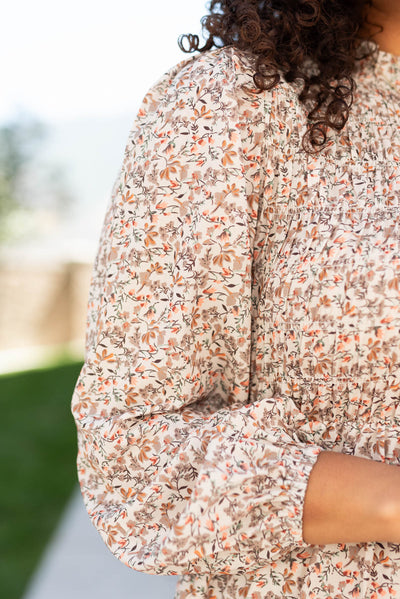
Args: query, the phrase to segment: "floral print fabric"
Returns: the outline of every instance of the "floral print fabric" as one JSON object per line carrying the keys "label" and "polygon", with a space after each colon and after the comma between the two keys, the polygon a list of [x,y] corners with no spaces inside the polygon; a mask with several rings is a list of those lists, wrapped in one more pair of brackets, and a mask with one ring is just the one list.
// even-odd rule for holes
{"label": "floral print fabric", "polygon": [[357,89],[348,124],[319,155],[307,156],[300,148],[306,125],[306,109],[298,102],[296,84],[280,83],[274,90],[255,93],[252,57],[229,46],[190,57],[171,68],[147,92],[128,137],[123,164],[111,194],[93,270],[88,307],[85,361],[74,391],[71,407],[78,430],[77,470],[83,499],[92,522],[112,553],[129,567],[149,573],[179,575],[176,598],[217,599],[400,597],[400,546],[387,543],[308,545],[302,539],[302,510],[308,478],[320,451],[326,449],[399,464],[400,453],[400,291],[399,287],[400,119],[400,59],[384,52],[359,62],[356,75]]}

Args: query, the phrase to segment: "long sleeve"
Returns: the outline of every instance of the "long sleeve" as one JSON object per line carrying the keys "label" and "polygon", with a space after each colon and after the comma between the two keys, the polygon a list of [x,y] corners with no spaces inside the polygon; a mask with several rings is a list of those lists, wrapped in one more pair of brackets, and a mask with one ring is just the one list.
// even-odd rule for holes
{"label": "long sleeve", "polygon": [[266,132],[272,109],[265,96],[238,89],[241,81],[252,87],[251,76],[244,72],[231,48],[223,48],[181,62],[163,75],[145,96],[127,141],[124,160],[105,218],[92,276],[88,308],[85,361],[74,391],[71,408],[77,427],[78,442],[77,471],[84,503],[93,524],[115,557],[134,569],[156,574],[229,573],[254,570],[302,544],[302,507],[308,476],[321,448],[298,438],[295,425],[284,418],[281,399],[260,397],[250,403],[252,318],[252,271],[255,239],[263,195],[273,174]]}

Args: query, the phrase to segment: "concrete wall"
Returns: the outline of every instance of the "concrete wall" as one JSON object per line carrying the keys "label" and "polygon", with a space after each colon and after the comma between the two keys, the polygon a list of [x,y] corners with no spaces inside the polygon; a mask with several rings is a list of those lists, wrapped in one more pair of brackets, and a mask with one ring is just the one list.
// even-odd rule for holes
{"label": "concrete wall", "polygon": [[70,262],[57,265],[48,265],[22,264],[14,265],[0,264],[0,351],[22,348],[48,346],[74,342],[84,347],[86,312],[92,264]]}

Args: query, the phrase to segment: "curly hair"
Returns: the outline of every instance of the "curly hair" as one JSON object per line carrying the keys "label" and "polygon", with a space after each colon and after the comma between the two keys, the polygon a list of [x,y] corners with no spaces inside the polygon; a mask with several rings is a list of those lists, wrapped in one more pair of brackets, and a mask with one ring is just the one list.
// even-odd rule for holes
{"label": "curly hair", "polygon": [[[303,138],[302,147],[306,152],[315,153],[327,144],[327,131],[329,127],[337,132],[343,129],[348,119],[356,84],[352,76],[357,61],[376,53],[377,45],[370,37],[365,38],[374,43],[362,53],[359,34],[369,25],[367,9],[373,5],[373,0],[286,0],[210,0],[207,10],[211,13],[201,18],[202,28],[208,32],[208,37],[203,47],[199,48],[199,36],[190,34],[179,35],[178,44],[183,52],[204,52],[214,47],[218,48],[230,45],[251,53],[256,59],[253,79],[258,93],[276,86],[280,81],[280,72],[288,84],[298,78],[304,82],[298,97],[303,104],[310,107],[307,116],[307,130]],[[311,61],[317,68],[310,72],[305,66]],[[189,42],[189,48],[185,49],[183,43],[185,37]]]}

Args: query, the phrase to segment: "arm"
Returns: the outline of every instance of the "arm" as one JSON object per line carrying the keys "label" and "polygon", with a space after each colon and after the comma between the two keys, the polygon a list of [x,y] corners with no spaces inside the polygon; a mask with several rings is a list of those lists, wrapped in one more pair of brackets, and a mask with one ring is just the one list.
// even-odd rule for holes
{"label": "arm", "polygon": [[[157,574],[196,572],[230,573],[250,570],[265,565],[302,544],[302,507],[308,476],[321,448],[298,440],[295,429],[302,417],[291,405],[292,423],[285,416],[288,398],[272,397],[249,403],[251,337],[253,245],[263,187],[264,135],[268,118],[262,96],[245,97],[238,89],[231,51],[224,48],[168,74],[147,94],[128,140],[123,167],[106,216],[92,278],[89,302],[86,358],[71,401],[78,432],[78,476],[85,505],[93,523],[113,554],[131,568]],[[273,178],[273,167],[264,171]]]}
{"label": "arm", "polygon": [[340,543],[357,543],[378,541],[400,543],[400,521],[398,508],[400,501],[400,470],[398,466],[354,456],[328,451],[321,451],[310,475],[306,493],[303,511],[303,538],[306,543],[315,544]]}

